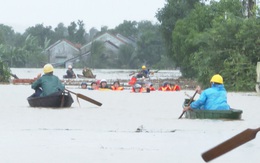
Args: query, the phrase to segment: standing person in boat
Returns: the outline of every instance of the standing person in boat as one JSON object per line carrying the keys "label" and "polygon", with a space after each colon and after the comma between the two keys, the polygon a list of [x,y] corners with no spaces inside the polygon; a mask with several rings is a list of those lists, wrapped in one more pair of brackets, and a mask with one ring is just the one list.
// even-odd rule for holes
{"label": "standing person in boat", "polygon": [[37,79],[36,81],[32,83],[31,88],[35,90],[34,96],[47,96],[56,92],[64,91],[65,87],[61,82],[57,76],[53,75],[54,68],[53,67],[51,64],[46,64],[43,68],[44,75],[39,74],[36,79]]}
{"label": "standing person in boat", "polygon": [[142,69],[136,76],[136,78],[149,78],[149,73],[150,75],[149,70],[150,69],[146,69],[146,66],[144,65],[143,64]]}
{"label": "standing person in boat", "polygon": [[190,106],[186,106],[183,111],[186,111],[190,109],[194,109],[213,110],[229,110],[230,108],[230,107],[227,103],[227,93],[224,87],[222,75],[217,74],[213,76],[210,81],[211,85],[211,87],[203,91],[201,89],[199,85],[196,89],[196,90],[200,95],[199,99],[191,103]]}
{"label": "standing person in boat", "polygon": [[91,69],[87,67],[84,67],[83,71],[82,72],[83,76],[87,78],[96,78],[96,75],[93,74]]}
{"label": "standing person in boat", "polygon": [[69,65],[68,68],[67,72],[66,70],[66,75],[62,76],[65,78],[76,78],[76,76],[71,65]]}

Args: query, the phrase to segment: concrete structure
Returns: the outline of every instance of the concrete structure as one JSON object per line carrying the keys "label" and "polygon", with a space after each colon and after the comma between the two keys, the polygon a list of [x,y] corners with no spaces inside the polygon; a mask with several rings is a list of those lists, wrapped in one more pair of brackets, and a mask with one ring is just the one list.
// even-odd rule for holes
{"label": "concrete structure", "polygon": [[135,42],[133,40],[123,36],[119,34],[115,36],[109,33],[105,33],[101,35],[93,39],[94,40],[81,47],[72,43],[67,40],[63,39],[64,40],[60,40],[53,44],[45,50],[45,52],[48,56],[48,62],[53,64],[55,66],[66,67],[69,65],[73,65],[73,63],[77,62],[82,59],[86,60],[91,53],[91,47],[94,41],[100,41],[104,43],[105,49],[104,54],[109,58],[118,58],[117,53],[118,55],[119,48],[121,45],[130,44],[134,46],[135,46]]}
{"label": "concrete structure", "polygon": [[63,66],[67,67],[69,65],[73,63],[71,62],[65,62],[68,60],[75,57],[80,55],[80,47],[74,44],[67,40],[63,39],[56,42],[47,48],[45,51],[48,56],[48,62],[58,66]]}

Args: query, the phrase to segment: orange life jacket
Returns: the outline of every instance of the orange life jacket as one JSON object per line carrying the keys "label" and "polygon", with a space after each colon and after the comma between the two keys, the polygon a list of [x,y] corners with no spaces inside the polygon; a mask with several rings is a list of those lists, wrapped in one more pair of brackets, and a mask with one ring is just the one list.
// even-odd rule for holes
{"label": "orange life jacket", "polygon": [[114,90],[123,90],[125,88],[121,87],[117,87],[117,89],[115,86],[111,86],[111,89]]}
{"label": "orange life jacket", "polygon": [[169,86],[163,87],[164,86],[158,88],[160,89],[157,90],[162,91],[171,91],[171,88]]}

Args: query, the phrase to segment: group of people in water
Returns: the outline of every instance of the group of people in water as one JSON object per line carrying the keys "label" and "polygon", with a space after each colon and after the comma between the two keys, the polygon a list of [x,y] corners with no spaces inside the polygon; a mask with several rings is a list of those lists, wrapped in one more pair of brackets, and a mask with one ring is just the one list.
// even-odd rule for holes
{"label": "group of people in water", "polygon": [[[186,111],[192,109],[219,110],[229,110],[230,108],[227,102],[227,93],[225,89],[223,79],[221,75],[216,74],[210,79],[211,87],[202,91],[199,85],[196,89],[196,92],[200,94],[199,99],[193,102],[188,106],[184,106],[183,111]],[[65,90],[65,86],[61,82],[57,76],[53,75],[54,67],[50,64],[46,64],[43,68],[44,75],[39,74],[34,82],[32,83],[31,88],[35,90],[34,97],[42,96],[47,96],[58,92],[62,92]],[[120,85],[119,81],[116,81],[109,87],[106,80],[102,79],[102,80],[96,82],[92,82],[90,90],[98,90],[105,89],[110,90],[108,89],[115,90],[123,90],[124,88]],[[152,84],[148,82],[141,83],[137,82],[133,84],[131,92],[139,93],[144,92],[148,93],[155,90]],[[157,90],[162,91],[180,91],[180,87],[178,85],[167,83],[169,82],[164,82],[162,86]],[[81,86],[83,88],[87,88],[87,83],[82,83]],[[69,69],[73,69],[70,66]]]}
{"label": "group of people in water", "polygon": [[[120,82],[118,81],[114,81],[112,85],[109,86],[109,85],[105,79],[101,79],[103,80],[99,80],[91,82],[89,88],[87,82],[83,82],[81,83],[81,87],[82,89],[95,90],[112,90],[119,91],[124,90],[124,87],[120,85]],[[151,91],[156,91],[156,90],[156,89],[151,82],[147,81],[148,82],[138,81],[133,84],[131,84],[131,92],[142,93],[148,93]],[[181,89],[179,85],[173,83],[167,82],[163,82],[163,83],[157,90],[159,91],[180,91]]]}

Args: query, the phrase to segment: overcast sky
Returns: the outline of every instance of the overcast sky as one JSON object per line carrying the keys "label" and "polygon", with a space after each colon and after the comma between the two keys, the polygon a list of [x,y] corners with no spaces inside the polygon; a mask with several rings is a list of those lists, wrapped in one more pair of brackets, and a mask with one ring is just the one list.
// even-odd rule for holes
{"label": "overcast sky", "polygon": [[88,32],[89,28],[96,27],[99,31],[102,26],[108,26],[108,28],[113,28],[120,24],[125,20],[135,21],[148,20],[154,23],[158,22],[155,16],[157,10],[163,8],[165,4],[165,0],[0,0],[1,7],[0,12],[0,24],[7,25],[13,27],[14,31],[22,33],[26,30],[25,29],[31,26],[35,26],[37,24],[42,24],[45,26],[52,26],[52,28],[57,27],[58,23],[62,22],[66,27],[73,21],[83,20],[85,24],[85,28]]}

